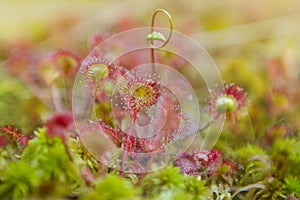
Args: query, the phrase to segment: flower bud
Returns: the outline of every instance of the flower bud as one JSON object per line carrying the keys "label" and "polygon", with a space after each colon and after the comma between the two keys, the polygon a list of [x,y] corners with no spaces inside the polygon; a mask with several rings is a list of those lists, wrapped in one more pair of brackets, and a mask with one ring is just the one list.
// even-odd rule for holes
{"label": "flower bud", "polygon": [[221,96],[217,98],[216,103],[216,109],[219,114],[222,114],[228,112],[228,113],[233,112],[235,111],[238,105],[237,101],[232,97],[230,96]]}

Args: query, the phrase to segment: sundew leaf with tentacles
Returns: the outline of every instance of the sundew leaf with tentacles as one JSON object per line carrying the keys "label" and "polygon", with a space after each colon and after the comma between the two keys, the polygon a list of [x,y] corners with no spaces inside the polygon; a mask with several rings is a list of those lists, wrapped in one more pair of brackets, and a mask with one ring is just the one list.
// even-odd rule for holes
{"label": "sundew leaf with tentacles", "polygon": [[[109,139],[111,141],[118,147],[122,147],[125,142],[129,143],[128,144],[125,150],[129,152],[138,153],[150,153],[156,151],[162,150],[165,146],[171,143],[179,133],[178,126],[182,123],[188,124],[183,117],[179,114],[170,116],[172,119],[172,125],[170,122],[167,124],[167,128],[162,129],[161,131],[150,137],[145,138],[129,135],[128,133],[117,128],[113,128],[99,119],[98,124],[100,126],[104,133]],[[128,138],[127,141],[125,141],[125,138]],[[177,127],[170,127],[175,126]]]}
{"label": "sundew leaf with tentacles", "polygon": [[[124,142],[128,143],[126,150],[130,152],[145,153],[156,151],[172,142],[175,138],[177,136],[186,129],[189,125],[188,119],[180,111],[180,105],[174,94],[164,87],[159,85],[158,80],[150,77],[146,78],[130,79],[127,81],[123,76],[122,81],[122,85],[117,92],[117,95],[113,95],[115,98],[112,105],[113,107],[114,116],[119,115],[117,116],[126,119],[129,115],[129,120],[136,120],[132,133],[128,134],[129,128],[127,127],[115,128],[107,126],[100,119],[99,124],[105,134],[109,136],[120,148]],[[119,127],[125,124],[124,123],[120,123]],[[124,138],[129,138],[125,142]],[[142,127],[148,127],[145,129]]]}
{"label": "sundew leaf with tentacles", "polygon": [[[95,57],[85,62],[83,69],[89,84],[89,89],[93,91],[89,94],[94,95],[95,111],[98,112],[103,111],[103,104],[107,105],[106,113],[103,113],[96,116],[98,124],[110,141],[118,147],[126,146],[124,144],[128,143],[125,148],[128,152],[144,153],[155,151],[172,142],[179,133],[184,131],[189,125],[188,119],[185,114],[181,113],[179,103],[173,93],[166,88],[160,85],[159,79],[151,75],[141,76],[129,71],[122,67],[116,66],[106,59],[99,57]],[[136,120],[136,126],[129,135],[126,125],[126,119],[128,127],[128,120]],[[142,130],[138,130],[138,126],[148,126],[148,135],[141,135]],[[110,99],[112,99],[111,105],[108,104]],[[109,84],[109,89],[105,88]]]}

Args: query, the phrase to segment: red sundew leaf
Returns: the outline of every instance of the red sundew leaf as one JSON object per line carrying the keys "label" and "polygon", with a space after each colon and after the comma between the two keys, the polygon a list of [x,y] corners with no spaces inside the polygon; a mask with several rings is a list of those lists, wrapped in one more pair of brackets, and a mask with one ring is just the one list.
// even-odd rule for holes
{"label": "red sundew leaf", "polygon": [[[238,86],[237,86],[233,83],[224,83],[224,87],[218,87],[214,90],[210,90],[210,95],[208,99],[208,105],[206,108],[207,111],[214,115],[218,115],[217,106],[217,101],[221,98],[226,97],[230,98],[235,101],[237,105],[236,105],[232,111],[228,112],[227,113],[228,116],[232,118],[236,118],[236,116],[239,116],[249,104],[249,99],[247,98],[247,94],[244,90],[244,89]],[[218,114],[222,114],[224,113],[220,113]]]}
{"label": "red sundew leaf", "polygon": [[[126,151],[136,153],[149,153],[160,150],[165,144],[167,134],[161,133],[148,138],[141,138],[130,135],[127,133],[119,129],[113,128],[106,124],[102,121],[99,121],[98,124],[102,129],[105,135],[108,136],[109,140],[114,143],[118,148],[122,147],[122,144],[126,142],[128,144],[123,146],[128,149],[126,149]],[[125,139],[128,138],[127,142]]]}
{"label": "red sundew leaf", "polygon": [[108,101],[110,97],[111,91],[113,88],[112,86],[119,80],[128,72],[126,68],[119,66],[115,66],[108,58],[107,60],[105,56],[93,56],[88,59],[87,59],[83,62],[83,66],[81,69],[81,73],[83,73],[88,84],[88,88],[91,96],[95,98],[95,101],[103,103]]}
{"label": "red sundew leaf", "polygon": [[179,167],[180,168],[182,173],[191,174],[196,174],[201,172],[199,171],[205,171],[210,175],[214,174],[219,167],[222,163],[223,156],[220,151],[214,149],[210,151],[203,150],[191,152],[184,152],[177,155],[175,159],[174,165]]}
{"label": "red sundew leaf", "polygon": [[96,56],[93,56],[87,59],[83,62],[83,66],[81,70],[82,73],[84,73],[89,83],[96,84],[98,84],[98,80],[99,81],[105,78],[113,80],[115,80],[120,77],[125,75],[127,72],[126,68],[119,66],[115,66],[109,58],[108,57],[107,59],[105,55],[100,55]]}
{"label": "red sundew leaf", "polygon": [[117,147],[121,147],[122,145],[122,139],[125,135],[125,131],[124,133],[123,131],[119,129],[115,129],[110,126],[106,124],[102,121],[99,121],[98,123],[106,135],[109,137],[110,141],[114,143]]}
{"label": "red sundew leaf", "polygon": [[7,137],[10,141],[11,142],[19,142],[21,146],[22,147],[26,146],[28,142],[28,138],[25,136],[19,131],[14,127],[10,125],[4,125],[6,126],[2,126],[1,125],[0,130],[6,138]]}
{"label": "red sundew leaf", "polygon": [[247,95],[247,94],[244,90],[243,88],[237,86],[232,83],[230,84],[226,84],[225,87],[225,94],[234,97],[234,99],[238,102],[239,106],[242,106],[244,103],[245,99]]}
{"label": "red sundew leaf", "polygon": [[71,113],[67,112],[59,114],[57,114],[50,118],[46,123],[46,128],[48,136],[53,137],[60,137],[65,144],[66,140],[66,132],[73,126],[74,122],[73,116]]}
{"label": "red sundew leaf", "polygon": [[72,52],[64,50],[59,50],[52,56],[53,62],[57,69],[62,75],[66,77],[75,74],[79,68],[81,63],[81,61],[80,57],[76,54]]}
{"label": "red sundew leaf", "polygon": [[[138,76],[134,73],[131,73],[126,71],[122,75],[117,78],[117,80],[113,96],[112,105],[113,103],[114,110],[123,110],[127,113],[130,113],[131,119],[135,119],[142,109],[143,110],[148,109],[152,106],[156,104],[160,95],[160,85],[159,81],[151,76],[141,76],[143,77]],[[114,113],[119,115],[116,112]]]}
{"label": "red sundew leaf", "polygon": [[228,171],[233,171],[237,169],[238,168],[238,164],[230,160],[224,160],[222,164],[223,167],[225,165],[230,167],[230,170]]}
{"label": "red sundew leaf", "polygon": [[193,174],[199,171],[200,167],[198,161],[192,153],[184,152],[184,153],[177,155],[176,159],[175,157],[174,165],[180,167],[181,171],[181,173],[192,174]]}
{"label": "red sundew leaf", "polygon": [[125,95],[124,99],[126,104],[128,105],[129,109],[133,109],[135,113],[138,113],[141,109],[151,107],[149,106],[155,105],[159,97],[160,93],[160,86],[159,82],[153,79],[147,78],[149,79],[135,79],[131,80],[128,84],[128,89]]}
{"label": "red sundew leaf", "polygon": [[28,140],[28,137],[22,135],[22,136],[19,137],[18,141],[22,147],[23,147],[27,146],[29,138]]}
{"label": "red sundew leaf", "polygon": [[[98,123],[102,129],[104,133],[104,134],[108,136],[111,142],[113,142],[116,146],[120,148],[124,142],[126,142],[128,146],[124,145],[127,149],[125,150],[129,152],[140,153],[149,153],[158,150],[161,146],[155,143],[157,143],[157,137],[147,138],[141,138],[135,137],[119,129],[116,129],[109,126],[100,120],[99,123]],[[125,137],[126,138],[128,138],[128,141],[125,141]]]}
{"label": "red sundew leaf", "polygon": [[208,166],[212,164],[212,163],[216,163],[220,162],[222,158],[222,154],[219,150],[213,149],[207,154],[208,158],[208,161],[206,166]]}
{"label": "red sundew leaf", "polygon": [[97,79],[99,80],[100,78],[96,76],[101,75],[102,78],[102,75],[97,73],[99,68],[103,69],[103,73],[105,69],[107,69],[112,66],[112,65],[111,61],[107,60],[104,56],[92,56],[84,61],[82,64],[83,64],[83,67],[81,68],[81,72],[84,73],[88,81],[89,82],[95,84],[95,83]]}
{"label": "red sundew leaf", "polygon": [[4,135],[0,135],[0,148],[3,147],[8,143],[7,139]]}

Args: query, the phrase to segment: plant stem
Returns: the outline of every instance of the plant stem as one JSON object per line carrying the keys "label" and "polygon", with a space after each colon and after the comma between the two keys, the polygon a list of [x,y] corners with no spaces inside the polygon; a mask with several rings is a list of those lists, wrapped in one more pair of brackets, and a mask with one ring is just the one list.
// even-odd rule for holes
{"label": "plant stem", "polygon": [[151,48],[151,56],[152,70],[153,75],[155,72],[155,61],[154,48]]}
{"label": "plant stem", "polygon": [[207,128],[217,120],[221,115],[219,114],[217,115],[213,118],[213,119],[199,127],[197,131],[198,132],[200,132],[206,129]]}
{"label": "plant stem", "polygon": [[124,140],[124,146],[123,144],[124,148],[122,154],[120,166],[120,170],[119,175],[121,177],[123,177],[124,173],[125,164],[126,160],[127,151],[129,143],[129,139],[131,135],[133,127],[133,126],[135,123],[137,114],[134,114],[133,118],[130,123],[129,127],[128,134]]}
{"label": "plant stem", "polygon": [[64,110],[62,101],[61,100],[61,96],[59,92],[57,87],[56,86],[52,84],[51,89],[53,103],[56,111],[61,112]]}

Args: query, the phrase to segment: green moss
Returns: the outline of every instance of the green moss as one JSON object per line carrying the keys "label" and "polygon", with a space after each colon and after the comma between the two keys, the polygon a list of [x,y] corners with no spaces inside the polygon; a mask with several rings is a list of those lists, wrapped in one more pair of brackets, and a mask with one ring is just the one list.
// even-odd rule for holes
{"label": "green moss", "polygon": [[19,199],[27,197],[31,194],[32,194],[35,188],[40,182],[41,181],[35,168],[31,166],[27,163],[24,161],[16,161],[8,164],[1,172],[0,190],[0,194],[1,198],[6,199]]}
{"label": "green moss", "polygon": [[128,200],[138,199],[137,196],[137,191],[134,187],[129,181],[121,179],[120,177],[113,175],[108,175],[107,177],[98,179],[94,182],[95,190],[91,191],[87,195],[84,199],[89,200]]}
{"label": "green moss", "polygon": [[294,194],[298,196],[299,198],[300,196],[300,180],[298,179],[299,177],[298,178],[292,177],[288,177],[290,178],[286,178],[285,181],[287,194]]}
{"label": "green moss", "polygon": [[181,174],[179,168],[170,166],[165,168],[161,170],[148,175],[142,183],[141,187],[144,195],[150,199],[179,199],[185,197],[189,199],[197,199],[201,200],[210,195],[208,189],[205,184],[206,183],[199,178],[201,177],[193,176],[189,176]]}

